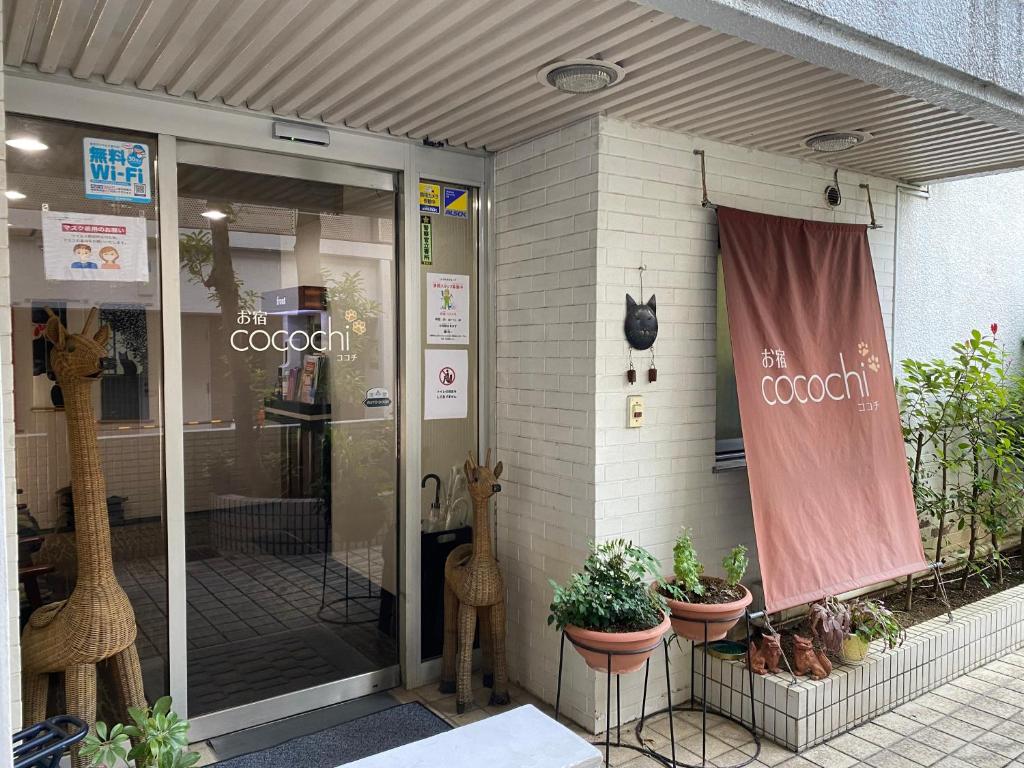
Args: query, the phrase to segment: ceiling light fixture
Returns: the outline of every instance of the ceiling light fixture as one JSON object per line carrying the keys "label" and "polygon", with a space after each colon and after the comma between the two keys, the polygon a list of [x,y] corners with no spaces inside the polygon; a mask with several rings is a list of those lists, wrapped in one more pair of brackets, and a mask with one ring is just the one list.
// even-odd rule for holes
{"label": "ceiling light fixture", "polygon": [[25,151],[32,152],[42,151],[48,149],[48,145],[36,138],[31,136],[19,137],[6,140],[5,144],[13,148]]}
{"label": "ceiling light fixture", "polygon": [[214,209],[210,209],[201,213],[201,216],[205,217],[211,220],[220,220],[226,218],[227,214],[219,210]]}
{"label": "ceiling light fixture", "polygon": [[592,59],[571,59],[550,64],[538,70],[538,82],[548,87],[568,94],[589,94],[608,88],[622,81],[625,75],[625,70],[616,64],[609,62]]}
{"label": "ceiling light fixture", "polygon": [[863,131],[845,131],[828,131],[812,135],[804,139],[804,145],[814,151],[828,153],[844,151],[863,144],[870,139],[871,135]]}
{"label": "ceiling light fixture", "polygon": [[15,190],[6,190],[5,193],[6,198],[10,200],[21,200],[26,198],[27,196],[19,191]]}

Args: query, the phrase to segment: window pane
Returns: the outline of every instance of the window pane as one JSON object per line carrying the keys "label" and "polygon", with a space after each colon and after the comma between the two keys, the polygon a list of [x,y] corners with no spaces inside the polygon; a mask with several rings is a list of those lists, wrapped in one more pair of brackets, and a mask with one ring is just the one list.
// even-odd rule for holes
{"label": "window pane", "polygon": [[[444,568],[447,555],[459,544],[470,542],[473,534],[471,501],[466,491],[463,467],[469,452],[478,453],[478,410],[477,299],[479,287],[477,268],[477,190],[460,185],[437,182],[447,194],[463,192],[466,198],[465,216],[435,215],[429,217],[433,250],[431,264],[418,266],[421,277],[421,305],[426,309],[424,317],[437,317],[439,305],[446,306],[449,300],[465,323],[457,343],[441,345],[436,333],[436,324],[427,322],[420,333],[423,350],[466,350],[466,414],[464,418],[423,419],[421,435],[421,459],[424,475],[435,474],[439,481],[424,480],[421,495],[422,523],[419,598],[421,606],[421,659],[441,657],[443,649],[443,614]],[[462,286],[448,300],[444,299],[449,285]],[[433,376],[435,371],[424,368],[424,376]],[[440,508],[434,508],[435,496],[441,501]]]}
{"label": "window pane", "polygon": [[181,264],[188,625],[189,714],[200,715],[378,670],[397,663],[397,483],[394,192],[179,163],[179,249]]}
{"label": "window pane", "polygon": [[[114,575],[133,606],[146,695],[151,702],[167,692],[167,602],[162,413],[162,347],[156,193],[139,185],[154,182],[156,137],[69,123],[7,115],[7,138],[35,137],[46,149],[7,148],[9,206],[18,508],[19,560],[23,623],[37,606],[66,598],[76,589],[80,572],[102,573],[107,552],[112,553]],[[86,337],[101,342],[98,376],[76,377],[54,362],[54,346],[44,333],[50,310],[72,334],[79,334],[93,309],[99,312]],[[115,167],[134,182],[122,193],[94,188],[86,198],[85,173],[91,163],[101,177]],[[110,678],[101,673],[99,683],[100,719],[118,717]],[[73,478],[102,479],[105,485],[99,504],[90,502],[84,486],[74,487]],[[112,630],[110,613],[101,612],[81,633],[96,636]],[[69,435],[96,449],[69,454]],[[109,537],[83,534],[109,527]],[[150,202],[133,202],[122,197],[151,198]],[[31,638],[22,653],[31,658]],[[105,338],[95,335],[101,326],[107,329]],[[96,147],[86,156],[85,144]]]}
{"label": "window pane", "polygon": [[720,453],[742,451],[742,435],[728,317],[726,306],[724,275],[721,259],[719,255],[717,271],[717,333],[716,352],[717,360],[716,387],[717,391],[716,408],[716,452]]}

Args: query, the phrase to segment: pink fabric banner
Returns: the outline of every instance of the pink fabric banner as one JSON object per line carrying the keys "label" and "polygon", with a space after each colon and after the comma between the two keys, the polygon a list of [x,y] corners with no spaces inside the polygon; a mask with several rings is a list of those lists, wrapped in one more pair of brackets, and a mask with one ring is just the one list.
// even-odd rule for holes
{"label": "pink fabric banner", "polygon": [[757,544],[767,611],[775,611],[926,569],[926,565],[910,483],[894,385],[866,229],[863,225],[820,223],[720,208],[718,214],[728,313]]}

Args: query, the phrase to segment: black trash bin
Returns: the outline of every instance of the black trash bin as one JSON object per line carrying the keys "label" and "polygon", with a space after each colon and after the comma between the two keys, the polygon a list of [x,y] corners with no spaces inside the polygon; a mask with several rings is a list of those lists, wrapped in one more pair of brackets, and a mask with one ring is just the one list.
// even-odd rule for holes
{"label": "black trash bin", "polygon": [[442,655],[443,647],[443,602],[444,568],[446,558],[455,547],[472,541],[472,528],[468,526],[455,529],[421,534],[421,661],[436,658]]}

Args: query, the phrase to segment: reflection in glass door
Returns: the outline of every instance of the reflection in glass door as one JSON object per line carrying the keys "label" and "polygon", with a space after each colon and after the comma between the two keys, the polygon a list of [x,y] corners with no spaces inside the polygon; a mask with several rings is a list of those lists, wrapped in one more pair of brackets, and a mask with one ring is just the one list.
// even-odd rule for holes
{"label": "reflection in glass door", "polygon": [[216,157],[232,156],[231,168],[206,163],[203,148],[182,147],[178,167],[187,578],[188,712],[192,718],[397,665],[397,596],[395,198],[393,187],[374,189],[300,177],[336,179],[340,167],[304,161],[293,176],[284,158],[223,150]]}

